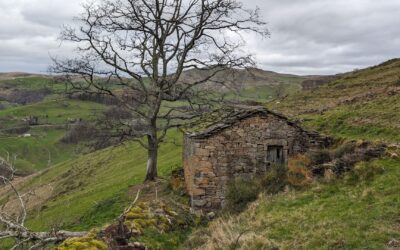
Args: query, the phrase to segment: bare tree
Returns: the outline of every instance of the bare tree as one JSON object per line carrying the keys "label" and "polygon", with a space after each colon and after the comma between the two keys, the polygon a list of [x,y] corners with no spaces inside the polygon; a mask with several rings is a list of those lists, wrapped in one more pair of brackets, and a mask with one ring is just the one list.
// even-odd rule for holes
{"label": "bare tree", "polygon": [[[78,18],[79,28],[65,27],[60,39],[76,44],[79,55],[72,59],[55,59],[50,71],[54,73],[63,75],[68,82],[70,92],[82,92],[114,97],[120,107],[131,112],[132,117],[118,122],[125,128],[112,130],[124,136],[133,137],[148,151],[148,159],[146,180],[154,180],[157,176],[157,156],[160,143],[165,141],[168,130],[189,122],[216,108],[221,97],[214,92],[208,91],[204,84],[224,84],[223,81],[215,81],[212,77],[227,69],[255,66],[251,56],[242,50],[245,40],[242,36],[250,32],[266,37],[268,33],[265,22],[260,19],[259,9],[246,9],[241,3],[234,0],[119,0],[115,1],[101,0],[85,6],[85,12]],[[204,78],[191,81],[179,81],[183,72],[191,69],[205,71]]]}

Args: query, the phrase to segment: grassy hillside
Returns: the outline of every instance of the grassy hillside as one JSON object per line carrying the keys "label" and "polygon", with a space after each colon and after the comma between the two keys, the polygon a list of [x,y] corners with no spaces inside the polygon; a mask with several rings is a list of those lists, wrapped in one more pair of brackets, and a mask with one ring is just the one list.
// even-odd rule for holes
{"label": "grassy hillside", "polygon": [[[128,197],[127,192],[129,187],[143,182],[146,170],[147,155],[145,150],[136,143],[129,143],[122,146],[110,148],[82,156],[74,160],[70,160],[43,171],[23,186],[23,190],[38,190],[38,199],[42,199],[32,211],[28,225],[36,230],[46,230],[57,224],[65,229],[84,230],[103,225],[112,220],[123,211],[123,209],[133,197]],[[171,144],[166,144],[161,147],[159,162],[159,176],[165,176],[181,165],[181,147]],[[169,139],[181,142],[181,133],[177,131],[171,131]]]}
{"label": "grassy hillside", "polygon": [[269,107],[297,119],[301,120],[305,126],[336,136],[348,138],[356,138],[396,142],[400,141],[399,133],[400,121],[400,59],[394,59],[380,65],[346,74],[337,80],[314,90],[297,93],[279,102],[268,103]]}
{"label": "grassy hillside", "polygon": [[45,101],[33,104],[20,106],[3,110],[0,111],[1,129],[9,128],[24,124],[23,119],[30,116],[35,116],[39,118],[39,125],[60,125],[67,124],[69,120],[83,119],[84,120],[92,120],[104,110],[104,106],[93,102],[63,99],[64,98],[59,98],[55,100]]}
{"label": "grassy hillside", "polygon": [[68,145],[60,143],[60,139],[64,136],[66,130],[60,129],[56,129],[34,128],[29,132],[33,135],[30,137],[4,136],[0,136],[1,143],[0,144],[0,156],[6,157],[8,153],[12,156],[16,156],[16,160],[15,165],[19,172],[26,173],[33,173],[39,170],[42,170],[52,165],[65,161],[78,154],[78,148],[74,149],[74,145]]}
{"label": "grassy hillside", "polygon": [[[383,159],[367,164],[365,169],[357,174],[365,176],[355,178],[356,173],[352,173],[331,182],[315,182],[310,189],[294,190],[270,196],[262,195],[240,215],[224,216],[203,229],[198,229],[184,245],[182,249],[398,249],[400,238],[400,195],[400,158],[391,159]],[[393,143],[399,143],[400,113],[400,59],[395,59],[374,67],[346,74],[337,80],[313,90],[297,93],[282,100],[268,103],[268,106],[302,122],[308,128],[318,130],[332,136],[347,139],[363,139]],[[379,168],[384,173],[371,177],[367,174],[373,168]]]}
{"label": "grassy hillside", "polygon": [[[262,196],[242,214],[220,218],[208,227],[199,229],[182,247],[186,249],[225,249],[238,241],[237,249],[268,249],[276,247],[283,249],[384,249],[392,239],[399,240],[400,201],[398,196],[400,173],[400,159],[383,159],[375,162],[376,166],[384,169],[383,173],[370,179],[354,181],[350,178],[341,179],[328,183],[316,183],[310,189],[299,191],[290,191],[273,196]],[[37,196],[29,206],[30,214],[27,225],[35,230],[45,230],[55,227],[74,230],[85,230],[106,224],[113,220],[134,197],[128,192],[129,188],[142,182],[145,174],[146,151],[134,142],[81,156],[75,154],[76,148],[59,148],[57,143],[64,130],[47,130],[39,127],[32,130],[33,138],[1,138],[0,149],[19,151],[35,169],[43,169],[49,158],[43,154],[50,147],[53,161],[61,163],[44,170],[21,184],[22,190],[36,190]],[[399,91],[400,60],[393,60],[382,65],[350,73],[331,83],[311,91],[298,92],[298,83],[285,85],[284,90],[293,94],[282,100],[268,103],[269,107],[302,121],[304,126],[347,139],[367,139],[399,143],[400,106]],[[76,101],[47,101],[36,104],[11,108],[0,111],[0,120],[5,127],[14,126],[24,117],[32,113],[38,115],[47,123],[58,125],[71,118],[91,119],[92,111],[100,112],[102,107],[96,104]],[[160,175],[165,177],[182,164],[181,145],[164,144],[159,155]],[[279,89],[256,85],[242,90],[242,96],[231,95],[234,99],[269,100],[278,94]],[[181,132],[170,131],[169,138],[173,141],[181,143]],[[35,158],[41,151],[43,156]]]}
{"label": "grassy hillside", "polygon": [[[8,96],[17,95],[12,98],[20,100],[25,94],[45,89],[49,90],[43,100],[25,105],[1,101],[0,116],[0,156],[4,157],[9,153],[17,156],[16,166],[22,173],[32,173],[50,166],[76,157],[81,148],[77,146],[66,145],[59,142],[65,133],[65,125],[77,119],[90,120],[96,119],[106,107],[100,104],[84,101],[63,99],[59,94],[63,92],[64,86],[60,84],[54,84],[54,79],[48,76],[33,75],[18,73],[4,74],[0,77],[0,100],[2,95]],[[233,92],[228,95],[230,99],[264,101],[269,100],[285,93],[293,93],[299,90],[302,77],[258,70],[254,69],[244,74],[235,74],[241,79],[234,79],[237,84],[243,85],[239,92]],[[16,134],[8,133],[9,129],[26,127],[25,119],[29,117],[37,117],[40,125],[32,126],[28,133],[33,136],[28,138],[21,137],[22,133]]]}
{"label": "grassy hillside", "polygon": [[376,176],[372,179],[354,182],[350,178],[323,184],[316,184],[307,191],[290,191],[273,196],[262,196],[244,212],[237,216],[224,216],[211,224],[208,228],[197,230],[182,249],[231,249],[238,242],[235,249],[386,249],[391,240],[400,239],[400,199],[399,195],[400,185],[400,160],[386,160],[375,161],[376,165],[384,169],[384,174]]}
{"label": "grassy hillside", "polygon": [[[301,89],[301,83],[309,77],[278,73],[254,68],[249,68],[247,69],[232,69],[218,73],[213,77],[213,81],[206,82],[203,86],[210,90],[222,91],[228,95],[227,98],[242,101],[249,100],[263,102],[276,98],[278,96],[282,96],[300,91]],[[203,79],[212,74],[212,71],[199,70],[195,69],[184,72],[181,78],[182,81],[193,82]],[[223,86],[215,82],[224,82],[224,86]]]}
{"label": "grassy hillside", "polygon": [[[64,85],[56,85],[51,77],[18,73],[0,74],[0,101],[3,98],[22,101],[26,98],[35,102],[22,105],[5,101],[1,101],[2,107],[0,110],[0,156],[6,157],[9,154],[16,157],[17,160],[15,164],[19,171],[25,173],[31,173],[48,167],[75,157],[80,148],[69,145],[63,144],[59,142],[66,131],[66,125],[72,121],[77,119],[90,120],[94,119],[98,113],[104,111],[104,106],[96,103],[64,99],[59,95],[64,89]],[[28,127],[25,120],[29,117],[38,117],[38,124],[33,126]],[[31,137],[21,137],[23,133],[28,133],[32,135]],[[22,127],[22,132],[9,132]],[[35,96],[35,91],[39,91],[39,96],[44,95],[41,97]],[[32,99],[29,98],[30,94],[34,96]],[[41,90],[47,90],[42,93]],[[40,100],[43,96],[44,100]]]}
{"label": "grassy hillside", "polygon": [[58,86],[54,84],[54,80],[50,77],[37,75],[22,75],[15,77],[7,77],[0,75],[0,88],[4,88],[23,89],[36,90],[45,88],[62,90],[62,86]]}
{"label": "grassy hillside", "polygon": [[[75,157],[79,151],[81,147],[61,143],[60,140],[64,135],[67,129],[66,125],[71,121],[79,119],[88,120],[94,120],[98,114],[105,110],[104,106],[96,103],[73,100],[61,99],[47,101],[0,110],[0,156],[4,157],[8,154],[17,156],[16,167],[23,172],[34,172]],[[24,137],[19,134],[14,134],[6,133],[6,131],[13,128],[24,127],[26,124],[23,119],[30,116],[37,116],[39,124],[31,127],[27,132],[32,136]]]}

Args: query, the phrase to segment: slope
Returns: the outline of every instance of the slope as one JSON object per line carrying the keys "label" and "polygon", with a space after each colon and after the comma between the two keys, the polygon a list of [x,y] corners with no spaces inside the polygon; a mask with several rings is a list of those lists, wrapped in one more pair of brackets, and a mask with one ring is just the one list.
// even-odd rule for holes
{"label": "slope", "polygon": [[198,229],[187,241],[181,249],[222,249],[226,248],[237,249],[398,249],[400,245],[400,201],[399,197],[400,183],[399,133],[400,123],[400,59],[395,59],[373,67],[345,74],[332,82],[312,90],[301,92],[278,101],[270,102],[267,106],[300,121],[305,126],[345,140],[354,139],[362,139],[385,142],[397,151],[386,158],[359,165],[359,170],[351,172],[342,178],[329,181],[316,182],[309,188],[284,192],[276,195],[262,195],[242,213],[238,215],[226,215],[204,228]]}
{"label": "slope", "polygon": [[[399,239],[398,231],[399,201],[398,196],[400,173],[400,161],[396,159],[386,159],[375,162],[379,166],[384,167],[385,172],[371,180],[357,183],[351,183],[344,180],[326,184],[319,184],[310,190],[285,193],[272,197],[262,198],[241,215],[219,220],[208,229],[202,230],[191,239],[189,247],[205,249],[209,242],[226,242],[222,231],[227,231],[233,241],[243,232],[243,239],[260,249],[267,244],[284,248],[299,248],[308,249],[322,244],[323,248],[347,247],[352,248],[371,246],[378,249],[387,245],[391,239]],[[21,186],[25,190],[43,191],[41,202],[32,206],[28,225],[35,229],[48,229],[55,226],[67,229],[80,230],[102,225],[115,218],[132,197],[127,196],[127,191],[130,186],[140,183],[143,179],[145,170],[146,152],[136,143],[129,144],[96,152],[59,164],[40,173]],[[334,82],[311,91],[301,92],[277,102],[270,102],[268,106],[302,121],[305,126],[344,138],[369,139],[399,142],[395,134],[398,118],[398,90],[399,60],[394,60],[379,66],[347,74]],[[167,144],[160,150],[160,168],[162,177],[168,174],[175,168],[181,165],[181,147],[174,144]],[[181,134],[176,131],[171,131],[169,136],[172,141],[181,141]],[[220,232],[222,238],[212,238]],[[244,234],[249,231],[253,238]],[[364,123],[353,123],[355,119]]]}
{"label": "slope", "polygon": [[[30,218],[27,224],[34,230],[47,230],[55,226],[73,230],[86,230],[97,226],[101,226],[115,218],[122,212],[124,207],[135,197],[129,197],[127,193],[129,187],[143,182],[146,170],[147,153],[139,144],[133,142],[128,144],[97,151],[62,163],[41,172],[21,184],[20,189],[34,191],[34,196],[28,204],[30,212]],[[160,161],[159,172],[160,176],[165,176],[181,165],[181,148],[172,143],[163,145],[160,150],[159,163]],[[171,131],[168,137],[172,141],[179,143],[181,139],[181,133],[177,131]],[[13,209],[13,202],[9,202],[5,209]]]}
{"label": "slope", "polygon": [[393,59],[382,64],[365,69],[345,74],[337,80],[313,90],[298,93],[278,102],[272,102],[268,103],[269,107],[301,121],[306,126],[335,136],[349,138],[358,139],[381,140],[393,142],[400,142],[400,136],[398,132],[400,126],[400,59]]}
{"label": "slope", "polygon": [[398,194],[400,187],[400,160],[378,160],[373,164],[386,170],[383,174],[367,180],[352,182],[350,178],[323,184],[316,184],[307,191],[290,191],[272,196],[263,195],[244,212],[239,215],[225,216],[212,223],[209,227],[199,230],[193,234],[182,248],[189,249],[296,249],[397,249],[400,236],[400,219],[399,215],[400,201]]}

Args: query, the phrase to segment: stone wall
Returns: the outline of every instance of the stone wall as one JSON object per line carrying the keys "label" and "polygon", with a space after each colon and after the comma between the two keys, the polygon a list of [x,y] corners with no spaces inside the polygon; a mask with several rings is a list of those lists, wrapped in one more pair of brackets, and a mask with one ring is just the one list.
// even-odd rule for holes
{"label": "stone wall", "polygon": [[209,137],[200,139],[186,136],[184,143],[184,162],[185,178],[187,190],[191,198],[191,204],[193,208],[205,211],[217,210],[224,207],[226,190],[229,179],[240,176],[244,178],[252,178],[267,171],[271,164],[267,160],[267,154],[268,146],[282,146],[285,163],[287,163],[288,158],[292,155],[304,152],[311,147],[318,146],[321,142],[314,139],[312,135],[283,119],[272,114],[266,115],[259,115],[245,119]]}

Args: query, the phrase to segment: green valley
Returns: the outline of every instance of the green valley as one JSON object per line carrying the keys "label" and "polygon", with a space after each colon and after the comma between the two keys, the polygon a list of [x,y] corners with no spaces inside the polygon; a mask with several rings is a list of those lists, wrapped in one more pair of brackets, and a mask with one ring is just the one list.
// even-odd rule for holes
{"label": "green valley", "polygon": [[[399,90],[400,60],[392,60],[381,65],[345,74],[336,80],[311,90],[301,90],[300,80],[288,81],[285,86],[285,95],[276,96],[281,85],[251,86],[242,89],[240,98],[233,94],[234,99],[261,101],[269,108],[282,113],[299,122],[308,129],[313,129],[335,138],[338,144],[351,140],[381,142],[391,145],[391,155],[365,164],[383,170],[365,179],[361,172],[352,172],[331,181],[317,180],[309,187],[287,190],[273,195],[261,193],[258,198],[239,214],[221,213],[215,221],[196,224],[183,231],[178,230],[165,234],[149,230],[135,240],[141,240],[154,249],[227,249],[301,249],[384,249],[399,240],[400,199],[398,195],[400,175],[399,142],[400,107]],[[146,171],[147,151],[136,142],[129,142],[95,151],[84,151],[85,145],[77,144],[65,144],[60,141],[65,134],[69,123],[78,120],[93,121],[108,108],[98,103],[67,99],[56,94],[39,102],[25,105],[18,104],[0,110],[0,154],[4,159],[8,153],[17,155],[16,166],[23,173],[33,174],[22,178],[17,186],[22,192],[34,191],[36,197],[26,204],[29,209],[27,226],[33,230],[46,231],[55,227],[73,231],[78,231],[103,228],[113,222],[135,198],[134,189],[143,182]],[[182,131],[174,129],[169,131],[167,142],[161,147],[159,157],[159,172],[161,180],[166,184],[171,180],[171,174],[182,167]],[[30,116],[38,117],[39,124],[29,126],[29,130],[21,134],[9,134],[6,129],[27,125],[21,120]],[[163,197],[170,202],[188,206],[188,197],[183,196],[178,199],[176,195]],[[11,210],[15,205],[6,191],[1,198]],[[146,194],[140,199],[147,202],[155,197]],[[36,77],[31,86],[37,86]],[[29,133],[30,137],[23,137],[24,133]]]}

